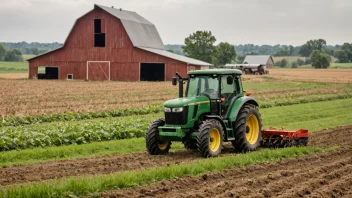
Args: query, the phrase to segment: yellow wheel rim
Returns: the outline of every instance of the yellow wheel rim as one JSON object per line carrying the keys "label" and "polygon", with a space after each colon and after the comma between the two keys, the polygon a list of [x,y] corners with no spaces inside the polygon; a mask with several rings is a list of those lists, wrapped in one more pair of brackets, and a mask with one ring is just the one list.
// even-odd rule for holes
{"label": "yellow wheel rim", "polygon": [[249,116],[247,121],[246,124],[246,137],[247,141],[251,144],[255,144],[257,142],[259,134],[259,124],[258,120],[256,116],[252,114],[252,115]]}
{"label": "yellow wheel rim", "polygon": [[158,145],[159,149],[164,150],[168,147],[169,141],[160,142],[162,141],[158,142]]}
{"label": "yellow wheel rim", "polygon": [[221,136],[219,130],[215,128],[213,128],[210,133],[209,144],[210,149],[212,152],[216,152],[219,149],[221,141]]}

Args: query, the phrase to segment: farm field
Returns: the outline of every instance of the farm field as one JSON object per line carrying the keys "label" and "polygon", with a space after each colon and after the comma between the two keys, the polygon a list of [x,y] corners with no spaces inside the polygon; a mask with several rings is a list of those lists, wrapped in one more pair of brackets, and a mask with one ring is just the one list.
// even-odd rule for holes
{"label": "farm field", "polygon": [[[46,114],[51,114],[72,112],[105,111],[112,111],[117,109],[146,108],[150,105],[161,105],[164,101],[174,98],[177,94],[177,87],[168,82],[95,82],[73,81],[52,81],[30,80],[0,80],[0,116],[4,117],[13,116],[32,116]],[[272,69],[270,76],[243,76],[244,88],[248,91],[261,102],[262,107],[278,106],[283,105],[329,100],[341,98],[350,98],[352,90],[352,70],[323,70],[295,69]],[[150,87],[154,87],[152,91],[147,91]]]}
{"label": "farm field", "polygon": [[198,152],[184,150],[182,143],[173,143],[170,154],[163,156],[151,156],[146,153],[144,135],[150,121],[163,115],[162,102],[177,97],[177,87],[173,87],[170,82],[100,82],[66,81],[7,80],[0,80],[0,165],[0,197],[65,197],[69,196],[108,197],[183,197],[243,196],[254,197],[298,197],[302,196],[325,197],[336,197],[352,195],[352,170],[351,165],[352,125],[352,72],[348,70],[273,69],[269,76],[243,76],[243,85],[260,103],[260,109],[265,129],[272,126],[290,129],[306,128],[311,132],[309,146],[278,149],[263,149],[245,154],[236,154],[231,144],[225,144],[222,155],[217,158],[203,159]]}
{"label": "farm field", "polygon": [[[352,63],[331,63],[329,69],[352,69]],[[305,68],[312,68],[312,66],[310,65],[303,65],[300,67]]]}
{"label": "farm field", "polygon": [[27,73],[28,71],[28,62],[0,62],[0,74],[18,73]]}

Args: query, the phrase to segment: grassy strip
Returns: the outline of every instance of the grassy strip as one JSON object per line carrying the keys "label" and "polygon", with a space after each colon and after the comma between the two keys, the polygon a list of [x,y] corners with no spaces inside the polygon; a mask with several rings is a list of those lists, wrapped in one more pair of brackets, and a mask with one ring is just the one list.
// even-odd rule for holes
{"label": "grassy strip", "polygon": [[[127,154],[137,152],[141,152],[146,150],[145,145],[145,138],[132,138],[132,139],[109,141],[101,142],[97,142],[89,144],[79,145],[73,145],[56,147],[44,148],[40,148],[28,149],[19,151],[13,150],[15,151],[0,152],[0,166],[21,165],[38,163],[48,161],[61,160],[65,160],[79,158],[84,158],[102,156],[106,156],[118,154]],[[172,144],[172,150],[182,149],[184,145],[176,142]]]}
{"label": "grassy strip", "polygon": [[[309,132],[351,124],[352,116],[352,99],[346,99],[327,102],[321,102],[296,105],[263,109],[260,110],[265,128],[271,127],[284,127],[287,129],[294,129],[305,128],[311,131]],[[85,158],[90,157],[110,155],[145,151],[145,145],[144,138],[117,140],[106,142],[97,142],[88,144],[43,148],[30,149],[19,151],[12,151],[0,152],[0,166],[6,166],[16,164],[29,164],[47,161],[66,159]],[[145,120],[151,120],[157,117],[163,117],[162,113],[157,114],[151,114],[146,116]],[[172,148],[181,149],[183,145],[180,143],[173,143]]]}
{"label": "grassy strip", "polygon": [[97,176],[85,176],[77,178],[54,180],[47,182],[42,182],[26,184],[17,186],[13,186],[0,190],[0,197],[52,197],[73,196],[96,195],[99,193],[114,189],[118,189],[131,187],[135,187],[141,185],[145,185],[153,182],[158,181],[181,177],[187,175],[197,175],[215,171],[219,171],[227,168],[247,166],[260,163],[271,162],[276,162],[286,158],[291,158],[321,152],[323,151],[321,149],[310,147],[293,147],[289,148],[273,150],[265,149],[255,152],[230,156],[200,160],[192,164],[178,165],[174,165],[167,167],[161,167],[137,171],[129,171],[118,174],[103,175]]}

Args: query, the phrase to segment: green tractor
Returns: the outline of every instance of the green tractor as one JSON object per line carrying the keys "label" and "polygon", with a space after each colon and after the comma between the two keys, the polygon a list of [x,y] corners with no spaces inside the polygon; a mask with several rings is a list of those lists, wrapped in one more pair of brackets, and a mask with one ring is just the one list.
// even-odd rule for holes
{"label": "green tractor", "polygon": [[[179,98],[164,102],[164,108],[165,118],[160,118],[153,121],[149,124],[146,134],[146,145],[148,152],[152,155],[159,155],[168,154],[172,141],[181,141],[184,145],[186,149],[198,149],[204,158],[218,156],[221,152],[223,142],[231,142],[237,152],[243,152],[254,151],[260,146],[261,142],[262,130],[261,116],[258,110],[258,102],[243,90],[241,79],[242,71],[235,69],[212,69],[208,70],[198,70],[188,72],[188,78],[184,78],[176,72],[177,77],[172,78],[172,85],[179,83]],[[184,98],[183,84],[188,81]]]}

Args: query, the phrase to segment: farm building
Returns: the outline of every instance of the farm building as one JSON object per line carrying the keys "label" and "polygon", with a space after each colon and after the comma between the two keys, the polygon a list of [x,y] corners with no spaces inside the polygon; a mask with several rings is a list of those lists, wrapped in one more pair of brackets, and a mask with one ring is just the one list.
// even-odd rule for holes
{"label": "farm building", "polygon": [[273,68],[274,62],[272,56],[268,55],[247,55],[244,60],[243,63],[244,64],[258,64],[262,66],[266,66],[266,68]]}
{"label": "farm building", "polygon": [[[208,69],[211,64],[165,51],[163,43],[155,25],[135,12],[128,11],[98,5],[94,5],[94,9],[77,19],[67,38],[62,47],[44,54],[29,59],[29,78],[62,79],[110,80],[133,81],[160,81],[171,80],[177,71],[185,77],[188,70]],[[38,67],[45,67],[45,74],[38,75]]]}

